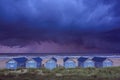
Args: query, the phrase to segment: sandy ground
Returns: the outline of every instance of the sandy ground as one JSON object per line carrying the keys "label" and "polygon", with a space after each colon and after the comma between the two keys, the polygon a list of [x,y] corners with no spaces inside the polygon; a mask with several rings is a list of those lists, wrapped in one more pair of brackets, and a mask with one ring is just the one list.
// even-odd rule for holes
{"label": "sandy ground", "polygon": [[108,58],[113,61],[113,66],[120,66],[120,58]]}
{"label": "sandy ground", "polygon": [[0,68],[5,68],[6,66],[6,62],[10,59],[0,59]]}
{"label": "sandy ground", "polygon": [[[6,67],[6,62],[10,59],[8,58],[4,59],[0,59],[0,69],[2,69]],[[120,66],[120,58],[108,58],[113,61],[113,66]],[[57,63],[57,64],[62,65],[63,64],[63,60],[61,59],[59,59]],[[48,60],[43,60],[43,63],[41,64],[43,64]],[[77,61],[77,60],[78,59],[74,60]]]}

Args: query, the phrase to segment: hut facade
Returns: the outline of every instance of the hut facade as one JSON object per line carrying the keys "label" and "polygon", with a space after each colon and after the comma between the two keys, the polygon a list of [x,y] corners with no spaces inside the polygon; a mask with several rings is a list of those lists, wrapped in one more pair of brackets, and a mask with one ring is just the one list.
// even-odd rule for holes
{"label": "hut facade", "polygon": [[12,69],[25,68],[27,59],[28,58],[22,57],[18,58],[13,58],[9,60],[6,64],[6,68],[8,69]]}
{"label": "hut facade", "polygon": [[72,59],[67,57],[63,59],[65,69],[66,68],[75,68],[76,66],[76,62]]}
{"label": "hut facade", "polygon": [[88,58],[83,57],[79,57],[81,58],[78,58],[78,67],[86,68],[89,67],[95,67],[95,64],[93,60]]}
{"label": "hut facade", "polygon": [[106,67],[110,67],[114,64],[113,63],[110,59],[101,57],[95,57],[92,59],[95,63],[95,66],[98,68]]}
{"label": "hut facade", "polygon": [[45,63],[44,66],[46,68],[51,70],[57,67],[57,59],[53,57],[53,58],[48,59]]}
{"label": "hut facade", "polygon": [[37,58],[33,58],[27,61],[26,64],[26,68],[40,68],[42,65],[42,59],[39,57],[35,57]]}

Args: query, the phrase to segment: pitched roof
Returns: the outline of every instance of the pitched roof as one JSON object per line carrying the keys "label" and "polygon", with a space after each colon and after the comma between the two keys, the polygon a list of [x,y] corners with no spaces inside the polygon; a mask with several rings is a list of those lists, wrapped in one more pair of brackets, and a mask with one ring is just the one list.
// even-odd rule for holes
{"label": "pitched roof", "polygon": [[65,62],[69,59],[71,58],[67,57],[62,60]]}
{"label": "pitched roof", "polygon": [[89,58],[81,57],[77,59],[79,60],[78,61],[80,62],[84,62]]}
{"label": "pitched roof", "polygon": [[53,57],[50,59],[52,59],[57,62],[57,59]]}
{"label": "pitched roof", "polygon": [[102,62],[106,60],[108,58],[102,57],[94,57],[92,60],[96,62]]}
{"label": "pitched roof", "polygon": [[20,57],[18,58],[13,58],[13,60],[14,60],[18,63],[24,63],[28,60],[27,59],[26,57]]}
{"label": "pitched roof", "polygon": [[42,58],[38,57],[34,57],[36,58],[31,58],[37,62],[41,62],[42,60]]}

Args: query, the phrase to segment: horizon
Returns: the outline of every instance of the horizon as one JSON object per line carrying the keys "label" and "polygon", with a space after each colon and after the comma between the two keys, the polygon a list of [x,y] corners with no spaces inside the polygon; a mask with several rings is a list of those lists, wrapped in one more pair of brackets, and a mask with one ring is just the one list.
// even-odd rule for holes
{"label": "horizon", "polygon": [[104,54],[98,53],[100,54],[96,53],[92,54],[88,53],[81,53],[83,54],[79,53],[0,53],[0,56],[120,56],[120,54],[119,53],[113,54],[106,53],[108,54],[102,53]]}

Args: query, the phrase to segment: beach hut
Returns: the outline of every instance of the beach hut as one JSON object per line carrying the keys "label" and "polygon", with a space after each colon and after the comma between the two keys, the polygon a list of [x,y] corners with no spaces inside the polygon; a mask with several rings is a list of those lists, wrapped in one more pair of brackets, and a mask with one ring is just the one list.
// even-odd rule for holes
{"label": "beach hut", "polygon": [[67,57],[63,59],[65,69],[66,68],[75,68],[76,66],[76,62],[72,59]]}
{"label": "beach hut", "polygon": [[26,63],[27,59],[26,57],[21,57],[17,58],[13,58],[11,59],[7,62],[6,63],[6,68],[8,69],[12,69],[25,68]]}
{"label": "beach hut", "polygon": [[79,57],[81,58],[78,58],[78,67],[86,68],[89,67],[95,67],[95,62],[91,59],[83,57]]}
{"label": "beach hut", "polygon": [[95,63],[95,66],[98,68],[106,67],[110,67],[114,64],[113,63],[110,59],[102,57],[95,57],[92,59]]}
{"label": "beach hut", "polygon": [[39,57],[35,57],[37,58],[33,58],[27,61],[26,64],[26,68],[40,68],[42,64],[42,59]]}
{"label": "beach hut", "polygon": [[50,58],[50,59],[46,61],[45,66],[44,64],[45,68],[46,68],[51,70],[57,67],[57,59],[53,57],[54,58]]}

